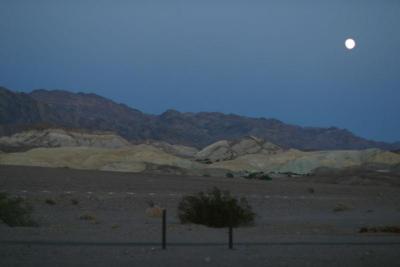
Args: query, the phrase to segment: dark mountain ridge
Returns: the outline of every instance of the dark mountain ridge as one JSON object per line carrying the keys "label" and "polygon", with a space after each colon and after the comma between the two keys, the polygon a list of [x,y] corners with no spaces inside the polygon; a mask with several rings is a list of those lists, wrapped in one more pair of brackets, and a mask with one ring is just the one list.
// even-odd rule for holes
{"label": "dark mountain ridge", "polygon": [[200,148],[222,139],[236,139],[249,135],[257,136],[283,147],[307,150],[359,149],[375,147],[390,150],[400,149],[400,143],[392,144],[368,140],[357,136],[347,130],[334,127],[327,128],[309,127],[303,127],[287,124],[275,119],[253,118],[231,114],[226,114],[215,112],[202,112],[196,113],[168,110],[160,115],[151,115],[92,93],[75,93],[58,90],[35,90],[28,94],[13,92],[5,88],[0,88],[0,135],[7,135],[37,125],[48,125],[48,127],[66,127],[102,131],[112,131],[135,143],[151,140],[165,141],[169,143],[187,145]]}

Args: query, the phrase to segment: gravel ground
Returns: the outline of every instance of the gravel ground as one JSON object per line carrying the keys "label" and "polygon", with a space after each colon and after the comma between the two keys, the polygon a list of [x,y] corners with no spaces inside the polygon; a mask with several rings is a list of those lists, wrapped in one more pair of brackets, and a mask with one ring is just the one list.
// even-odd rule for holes
{"label": "gravel ground", "polygon": [[[237,178],[191,177],[74,170],[32,167],[0,166],[0,190],[24,198],[34,206],[34,219],[41,225],[35,228],[23,227],[12,228],[0,223],[0,266],[133,266],[178,266],[182,265],[197,266],[209,265],[222,266],[243,266],[249,264],[256,266],[378,266],[399,266],[400,234],[358,234],[359,227],[367,226],[400,225],[400,187],[340,185],[282,179],[270,181],[253,181]],[[257,215],[255,226],[234,229],[235,250],[227,249],[227,229],[214,229],[196,225],[180,225],[176,215],[177,202],[184,195],[215,187],[230,190],[234,195],[247,197]],[[162,251],[159,247],[161,226],[159,218],[148,218],[145,213],[150,199],[168,210],[168,250]],[[90,215],[90,220],[82,220],[81,215]],[[342,211],[334,211],[338,206],[346,208]],[[45,200],[52,200],[55,204],[47,204]]]}

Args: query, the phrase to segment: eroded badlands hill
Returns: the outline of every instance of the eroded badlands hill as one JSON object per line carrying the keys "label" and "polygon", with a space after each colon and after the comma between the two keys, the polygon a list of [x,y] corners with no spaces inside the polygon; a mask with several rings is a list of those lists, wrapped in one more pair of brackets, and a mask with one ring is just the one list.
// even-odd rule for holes
{"label": "eroded badlands hill", "polygon": [[111,134],[94,134],[74,132],[57,129],[38,131],[29,131],[5,138],[0,138],[0,144],[22,148],[37,147],[24,152],[0,153],[0,164],[52,167],[65,167],[79,169],[88,169],[133,172],[150,172],[199,175],[224,176],[229,172],[239,176],[249,172],[284,173],[309,174],[321,168],[328,168],[338,170],[354,167],[371,166],[377,166],[376,171],[399,171],[400,161],[400,154],[377,149],[329,151],[302,151],[294,149],[285,149],[264,140],[250,136],[234,141],[221,140],[199,151],[190,147],[173,145],[163,142],[133,145],[117,135]]}
{"label": "eroded badlands hill", "polygon": [[76,131],[60,129],[45,129],[43,130],[31,130],[18,133],[11,136],[5,136],[0,138],[0,150],[7,151],[25,151],[33,148],[46,147],[76,147],[80,146],[87,147],[112,148],[118,148],[131,145],[127,140],[117,135],[110,133],[89,133],[81,131]]}

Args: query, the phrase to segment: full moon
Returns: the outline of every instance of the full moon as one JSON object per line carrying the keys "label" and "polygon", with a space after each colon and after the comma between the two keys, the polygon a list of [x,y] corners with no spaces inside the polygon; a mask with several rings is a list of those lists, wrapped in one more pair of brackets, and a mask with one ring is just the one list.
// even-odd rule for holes
{"label": "full moon", "polygon": [[349,50],[353,50],[351,49],[355,48],[356,44],[354,39],[348,38],[350,39],[346,39],[345,43],[345,47]]}

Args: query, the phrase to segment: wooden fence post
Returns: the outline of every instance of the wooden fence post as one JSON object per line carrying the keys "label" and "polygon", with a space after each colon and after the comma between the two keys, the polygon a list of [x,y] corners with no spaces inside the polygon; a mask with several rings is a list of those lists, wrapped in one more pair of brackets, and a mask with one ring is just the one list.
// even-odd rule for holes
{"label": "wooden fence post", "polygon": [[163,209],[162,216],[162,249],[165,250],[166,248],[166,209]]}

